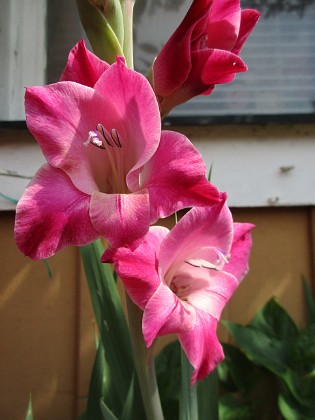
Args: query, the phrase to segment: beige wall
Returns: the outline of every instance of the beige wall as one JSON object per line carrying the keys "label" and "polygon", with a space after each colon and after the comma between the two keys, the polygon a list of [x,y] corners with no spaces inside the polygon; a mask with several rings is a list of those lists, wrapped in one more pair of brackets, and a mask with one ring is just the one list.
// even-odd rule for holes
{"label": "beige wall", "polygon": [[[77,249],[68,248],[49,260],[54,277],[49,280],[44,262],[33,262],[20,254],[15,245],[13,237],[14,212],[0,212],[0,337],[0,420],[23,419],[30,393],[32,393],[35,420],[73,419],[83,407],[94,353],[94,325],[92,312]],[[251,270],[224,312],[223,317],[238,322],[248,322],[258,308],[272,296],[276,296],[301,327],[305,321],[305,312],[300,278],[302,273],[311,281],[314,271],[315,211],[310,207],[288,208],[233,209],[235,220],[255,223],[253,251],[250,262]],[[220,337],[226,339],[226,332],[220,328]]]}

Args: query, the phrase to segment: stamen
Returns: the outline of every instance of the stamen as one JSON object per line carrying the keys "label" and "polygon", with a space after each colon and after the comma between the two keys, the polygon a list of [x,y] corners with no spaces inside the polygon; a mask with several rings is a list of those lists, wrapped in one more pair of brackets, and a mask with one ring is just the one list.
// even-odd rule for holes
{"label": "stamen", "polygon": [[119,134],[116,129],[112,129],[111,132],[111,137],[117,147],[122,148],[122,140]]}
{"label": "stamen", "polygon": [[105,148],[102,141],[99,137],[98,133],[95,131],[91,131],[90,130],[88,139],[83,143],[85,145],[83,146],[88,146],[90,143],[97,147],[101,149],[105,149]]}
{"label": "stamen", "polygon": [[191,259],[189,260],[185,260],[184,262],[194,267],[200,267],[210,269],[212,269],[216,271],[219,271],[219,268],[215,265],[206,260],[202,259]]}
{"label": "stamen", "polygon": [[104,128],[102,124],[97,124],[96,128],[99,133],[104,139],[107,144],[112,147],[113,147],[113,145],[110,140],[111,140],[111,137],[108,131]]}

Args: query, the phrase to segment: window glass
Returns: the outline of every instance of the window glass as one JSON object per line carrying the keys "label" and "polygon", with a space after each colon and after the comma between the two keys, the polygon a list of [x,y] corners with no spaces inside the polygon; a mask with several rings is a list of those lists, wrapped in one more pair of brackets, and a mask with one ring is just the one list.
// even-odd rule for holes
{"label": "window glass", "polygon": [[[315,37],[315,4],[308,0],[248,0],[242,2],[242,8],[256,8],[262,12],[262,17],[245,44],[241,56],[249,67],[248,72],[237,75],[235,81],[226,85],[217,86],[210,97],[200,96],[189,102],[173,110],[170,115],[174,117],[198,117],[202,118],[213,117],[237,117],[244,117],[244,120],[252,121],[259,116],[264,116],[267,121],[271,118],[295,115],[304,115],[314,116],[315,98],[315,45],[313,41]],[[147,67],[184,15],[192,1],[186,0],[137,0],[136,4],[135,47],[136,58],[135,65],[138,70],[145,71]]]}

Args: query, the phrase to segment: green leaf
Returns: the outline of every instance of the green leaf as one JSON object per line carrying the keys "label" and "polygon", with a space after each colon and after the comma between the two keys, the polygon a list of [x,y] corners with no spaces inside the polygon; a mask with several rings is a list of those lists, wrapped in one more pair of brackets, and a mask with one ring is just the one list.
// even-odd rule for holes
{"label": "green leaf", "polygon": [[291,318],[285,310],[272,298],[267,303],[263,308],[259,310],[250,324],[251,326],[255,327],[263,332],[272,339],[274,337],[281,340],[284,339],[290,341],[296,336],[298,335],[298,330],[295,324]]}
{"label": "green leaf", "polygon": [[219,420],[219,406],[218,383],[218,374],[216,369],[208,375],[203,381],[198,382],[197,386],[198,406],[198,412],[199,420]]}
{"label": "green leaf", "polygon": [[111,411],[119,413],[121,409],[120,399],[113,383],[113,375],[105,357],[104,347],[100,340],[98,347],[92,373],[89,389],[88,399],[86,413],[86,420],[102,420],[103,416],[99,402],[101,399],[106,401],[107,406],[111,407]]}
{"label": "green leaf", "polygon": [[244,395],[250,391],[256,378],[255,370],[253,365],[247,358],[238,348],[234,346],[229,344],[224,343],[222,344],[225,356],[224,360],[218,365],[218,369],[219,377],[225,389],[232,391],[237,391]]}
{"label": "green leaf", "polygon": [[311,324],[315,324],[315,301],[311,290],[309,285],[304,277],[302,277],[303,283],[304,293],[306,304],[308,319],[309,323]]}
{"label": "green leaf", "polygon": [[102,264],[100,260],[103,252],[103,246],[99,240],[93,243],[80,248],[81,253],[85,269],[86,275],[96,319],[105,351],[107,362],[111,372],[111,376],[116,394],[120,397],[121,407],[124,405],[128,392],[133,373],[133,363],[129,332],[116,284],[111,268],[108,264]]}
{"label": "green leaf", "polygon": [[124,407],[123,408],[122,413],[120,417],[121,420],[131,420],[129,419],[145,420],[145,415],[142,404],[141,405],[137,404],[136,399],[136,393],[138,385],[137,380],[136,382],[135,377],[134,375],[130,384],[129,390]]}
{"label": "green leaf", "polygon": [[279,409],[281,413],[286,420],[314,420],[315,416],[315,408],[310,408],[304,407],[297,403],[297,402],[291,395],[281,393],[278,398],[278,403]]}
{"label": "green leaf", "polygon": [[180,388],[179,409],[179,419],[182,420],[192,420],[190,419],[198,420],[198,412],[197,389],[196,385],[190,387],[190,380],[193,369],[184,351],[181,348],[181,384]]}
{"label": "green leaf", "polygon": [[155,364],[158,386],[163,410],[166,420],[172,420],[179,417],[179,399],[180,377],[180,373],[181,355],[179,342],[177,340],[164,347],[155,360]]}
{"label": "green leaf", "polygon": [[243,326],[239,324],[222,321],[229,331],[238,345],[249,359],[273,372],[278,375],[280,375],[286,370],[288,362],[288,352],[287,343],[271,337],[267,335],[262,331],[252,326]]}
{"label": "green leaf", "polygon": [[0,192],[0,196],[6,200],[12,203],[17,204],[18,202],[18,200],[8,196]]}
{"label": "green leaf", "polygon": [[25,416],[25,420],[33,420],[33,415],[32,402],[31,395],[30,395],[27,411]]}
{"label": "green leaf", "polygon": [[302,331],[300,333],[291,344],[289,354],[289,365],[292,367],[301,371],[308,372],[315,370],[315,324],[311,324]]}
{"label": "green leaf", "polygon": [[49,263],[47,259],[42,259],[41,261],[43,262],[47,271],[48,278],[51,279],[52,279],[53,276],[52,271],[52,270]]}
{"label": "green leaf", "polygon": [[243,403],[239,401],[231,395],[227,395],[220,398],[219,403],[219,416],[220,420],[249,420],[253,419],[253,415],[252,410],[249,404]]}
{"label": "green leaf", "polygon": [[100,406],[102,414],[104,420],[118,420],[118,419],[112,412],[106,404],[101,399],[100,404]]}
{"label": "green leaf", "polygon": [[158,385],[161,401],[163,412],[164,412],[165,420],[173,420],[179,418],[179,392],[180,386],[181,364],[181,353],[179,341],[177,340],[164,347],[155,359],[155,366]]}
{"label": "green leaf", "polygon": [[305,375],[295,371],[289,368],[282,376],[283,380],[287,386],[288,390],[296,402],[296,406],[304,407],[306,409],[313,409],[315,413],[315,402],[314,398],[315,392],[315,372]]}

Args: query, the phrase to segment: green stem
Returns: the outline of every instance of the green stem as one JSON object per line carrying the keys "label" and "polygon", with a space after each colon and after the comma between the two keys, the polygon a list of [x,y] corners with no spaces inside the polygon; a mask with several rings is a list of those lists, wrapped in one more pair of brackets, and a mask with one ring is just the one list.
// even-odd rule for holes
{"label": "green stem", "polygon": [[190,419],[198,420],[198,404],[197,389],[195,385],[193,386],[190,385],[190,378],[193,370],[188,360],[186,355],[181,348],[181,379],[180,398],[180,402],[179,419],[182,420],[192,420]]}
{"label": "green stem", "polygon": [[143,313],[140,308],[137,307],[126,294],[127,305],[129,321],[130,334],[134,357],[135,365],[146,414],[148,420],[164,420],[157,384],[155,372],[154,361],[152,353],[148,352],[143,339],[142,330],[142,317]]}
{"label": "green stem", "polygon": [[133,11],[135,0],[121,0],[121,5],[123,17],[124,25],[124,39],[123,48],[124,54],[128,67],[133,69],[134,64],[133,61]]}

